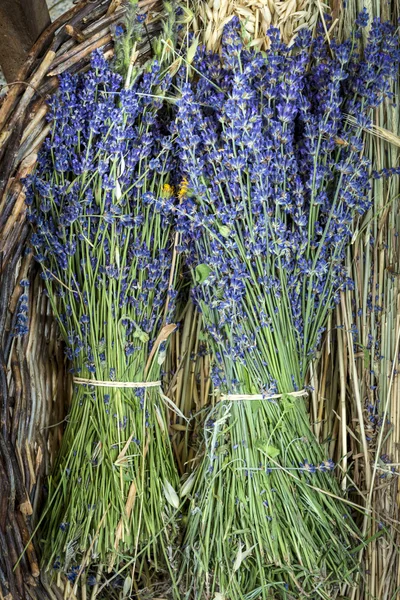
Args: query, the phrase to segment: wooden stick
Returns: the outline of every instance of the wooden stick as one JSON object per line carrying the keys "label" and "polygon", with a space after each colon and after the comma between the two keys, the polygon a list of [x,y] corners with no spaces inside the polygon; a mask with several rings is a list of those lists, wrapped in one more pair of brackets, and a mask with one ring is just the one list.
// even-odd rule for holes
{"label": "wooden stick", "polygon": [[92,43],[79,52],[72,55],[70,59],[64,62],[57,68],[51,71],[48,75],[51,76],[59,75],[64,72],[68,70],[77,60],[81,60],[92,53],[96,49],[106,45],[112,39],[110,34],[108,34],[93,43]]}
{"label": "wooden stick", "polygon": [[[54,59],[52,65],[52,71],[47,75],[49,76],[56,75],[55,71],[57,66],[63,63],[68,61],[73,56],[81,53],[81,51],[89,47],[94,46],[95,43],[103,38],[107,37],[109,34],[108,28],[104,27],[102,30],[92,36],[88,39],[86,39],[81,43],[77,45],[74,45],[72,49],[67,52],[63,52],[62,54]],[[109,40],[107,38],[106,44]]]}
{"label": "wooden stick", "polygon": [[18,108],[14,113],[9,123],[8,128],[13,128],[17,121],[21,120],[21,118],[29,104],[35,93],[35,88],[37,88],[47,72],[55,57],[55,53],[53,50],[49,50],[46,54],[38,69],[37,70],[30,80],[30,86],[27,87],[19,104]]}
{"label": "wooden stick", "polygon": [[67,34],[80,43],[86,41],[86,37],[76,26],[75,29],[72,25],[68,24],[65,27]]}

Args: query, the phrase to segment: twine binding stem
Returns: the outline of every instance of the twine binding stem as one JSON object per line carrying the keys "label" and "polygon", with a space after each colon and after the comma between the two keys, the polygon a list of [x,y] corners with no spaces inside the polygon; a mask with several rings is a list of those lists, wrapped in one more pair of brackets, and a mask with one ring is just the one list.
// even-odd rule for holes
{"label": "twine binding stem", "polygon": [[233,394],[221,395],[217,402],[228,401],[254,401],[279,399],[286,396],[296,397],[294,398],[301,397],[309,395],[308,394],[307,390],[303,389],[302,390],[267,396],[262,394]]}
{"label": "twine binding stem", "polygon": [[109,381],[105,381],[93,379],[89,379],[77,377],[73,377],[73,382],[78,385],[92,385],[96,387],[126,388],[144,388],[161,387],[161,380],[144,382],[131,382]]}
{"label": "twine binding stem", "polygon": [[144,382],[130,382],[108,381],[75,377],[73,377],[73,382],[78,385],[92,385],[96,387],[119,388],[126,388],[124,389],[133,388],[160,388],[160,396],[167,406],[170,409],[181,418],[188,422],[189,421],[172,400],[162,392],[162,384],[161,380]]}

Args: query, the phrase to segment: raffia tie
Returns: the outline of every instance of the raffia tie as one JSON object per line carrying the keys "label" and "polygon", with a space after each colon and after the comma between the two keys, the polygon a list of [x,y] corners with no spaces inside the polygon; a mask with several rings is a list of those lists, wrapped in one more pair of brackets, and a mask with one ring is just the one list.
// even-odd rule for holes
{"label": "raffia tie", "polygon": [[231,402],[240,401],[257,401],[264,400],[268,401],[274,399],[279,399],[283,397],[289,396],[294,397],[300,397],[307,396],[308,394],[307,390],[303,389],[303,390],[284,393],[280,394],[276,394],[268,396],[260,394],[232,394],[222,395],[218,400],[218,402],[227,401],[233,401]]}
{"label": "raffia tie", "polygon": [[168,407],[170,409],[183,419],[188,422],[188,420],[185,416],[175,404],[175,403],[164,394],[163,395],[161,387],[162,383],[161,380],[144,382],[129,382],[107,381],[74,377],[73,378],[73,382],[79,385],[91,385],[97,387],[124,388],[153,388],[157,387],[160,388],[160,393],[161,397]]}
{"label": "raffia tie", "polygon": [[161,387],[161,380],[156,381],[142,382],[129,382],[107,381],[98,380],[75,377],[73,377],[73,383],[80,385],[91,385],[97,387],[124,388],[144,388]]}

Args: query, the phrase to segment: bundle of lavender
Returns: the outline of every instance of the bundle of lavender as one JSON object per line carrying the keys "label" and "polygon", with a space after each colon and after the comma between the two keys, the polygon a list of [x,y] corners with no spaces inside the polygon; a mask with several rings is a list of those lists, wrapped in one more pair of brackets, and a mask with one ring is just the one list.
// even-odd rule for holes
{"label": "bundle of lavender", "polygon": [[49,118],[53,128],[39,155],[37,168],[29,183],[27,199],[30,219],[35,231],[32,240],[37,260],[41,263],[49,297],[63,337],[74,383],[73,399],[60,454],[51,477],[42,533],[45,568],[65,572],[72,583],[92,566],[101,571],[116,569],[126,555],[133,561],[138,577],[142,574],[146,583],[152,570],[169,569],[168,580],[173,581],[173,544],[177,528],[175,516],[179,501],[176,492],[178,478],[170,445],[166,409],[168,401],[161,391],[160,373],[168,337],[175,326],[171,323],[175,296],[175,273],[171,270],[173,246],[171,231],[172,187],[168,184],[171,167],[171,140],[164,126],[164,96],[170,84],[169,77],[162,77],[156,62],[150,65],[127,87],[98,52],[93,57],[90,71],[82,76],[62,76],[59,93],[51,100]]}
{"label": "bundle of lavender", "polygon": [[358,52],[361,29],[369,20],[362,12],[351,39],[340,44],[301,30],[291,51],[280,42],[278,32],[270,30],[271,48],[264,54],[243,48],[238,21],[233,21],[225,30],[221,57],[200,51],[194,65],[201,76],[190,84],[182,77],[176,131],[186,194],[178,211],[178,229],[194,282],[193,296],[201,311],[214,357],[213,382],[219,396],[205,423],[205,453],[200,467],[182,490],[191,497],[183,555],[182,586],[190,597],[220,600],[312,598],[335,598],[342,583],[351,583],[358,562],[353,549],[361,542],[349,510],[350,502],[342,498],[332,471],[335,467],[311,432],[305,401],[307,370],[319,347],[329,312],[337,302],[340,291],[352,285],[344,266],[346,249],[356,233],[358,220],[370,207],[369,161],[363,157],[363,128],[369,125],[372,110],[381,103],[399,66],[399,48],[394,27],[378,21],[373,22],[363,57]]}

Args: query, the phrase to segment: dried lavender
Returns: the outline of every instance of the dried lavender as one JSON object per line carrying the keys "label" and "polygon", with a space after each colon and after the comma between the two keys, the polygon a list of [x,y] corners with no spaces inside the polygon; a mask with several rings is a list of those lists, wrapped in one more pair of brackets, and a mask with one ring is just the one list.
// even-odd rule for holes
{"label": "dried lavender", "polygon": [[352,552],[359,536],[331,471],[335,465],[327,458],[311,432],[304,400],[291,394],[305,389],[308,368],[319,347],[329,313],[342,291],[352,284],[344,265],[345,252],[357,228],[357,221],[370,207],[370,163],[363,155],[362,129],[370,124],[371,111],[381,103],[399,66],[399,50],[395,30],[388,24],[374,20],[363,57],[358,52],[360,29],[368,21],[365,12],[360,15],[351,41],[327,44],[322,34],[312,41],[308,32],[301,30],[291,51],[281,43],[277,31],[270,31],[271,47],[265,55],[243,48],[238,21],[233,21],[225,31],[221,58],[199,51],[195,65],[202,76],[191,84],[182,78],[176,127],[177,141],[186,194],[177,212],[181,244],[194,280],[193,297],[202,313],[214,357],[213,383],[221,394],[261,394],[264,399],[256,401],[220,401],[212,410],[205,424],[205,454],[192,489],[184,551],[183,588],[187,596],[237,600],[245,598],[333,598],[341,584],[351,582],[357,564]]}
{"label": "dried lavender", "polygon": [[[164,96],[170,84],[169,77],[162,77],[155,62],[126,89],[121,78],[102,57],[101,53],[94,53],[89,73],[75,77],[64,75],[60,83],[60,92],[49,102],[52,130],[39,155],[37,169],[29,183],[27,198],[29,216],[34,228],[32,240],[37,260],[41,263],[49,297],[66,345],[66,353],[74,377],[105,382],[157,382],[160,378],[168,335],[174,328],[171,319],[174,313],[175,277],[171,270],[173,239],[171,234],[173,189],[168,182],[171,169],[171,140],[163,126]],[[119,567],[127,555],[134,563],[138,578],[145,564],[146,582],[152,569],[169,571],[168,579],[173,582],[173,544],[177,530],[176,519],[178,478],[169,439],[165,400],[157,387],[126,388],[75,384],[72,404],[60,454],[49,482],[49,497],[42,530],[44,563],[46,569],[60,569],[74,583],[82,571],[96,565],[105,570]]]}

